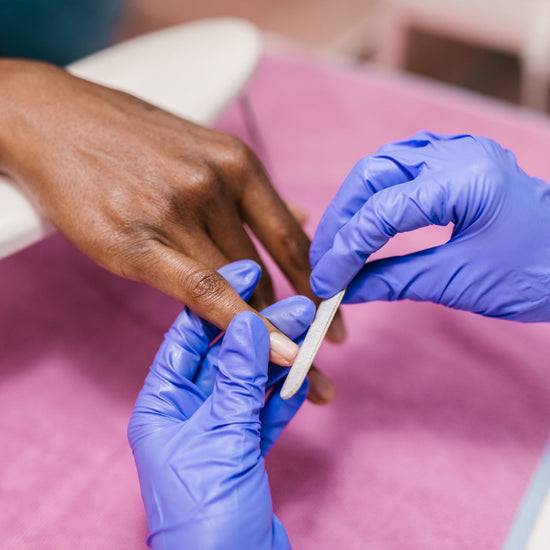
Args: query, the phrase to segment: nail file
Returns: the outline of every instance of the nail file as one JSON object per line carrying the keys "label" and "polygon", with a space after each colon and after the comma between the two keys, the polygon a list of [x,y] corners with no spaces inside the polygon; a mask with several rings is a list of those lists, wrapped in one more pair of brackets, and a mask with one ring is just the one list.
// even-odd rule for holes
{"label": "nail file", "polygon": [[288,399],[294,395],[300,388],[308,372],[342,300],[345,293],[345,289],[332,297],[321,302],[318,308],[314,319],[308,331],[301,347],[286,379],[281,390],[281,398]]}

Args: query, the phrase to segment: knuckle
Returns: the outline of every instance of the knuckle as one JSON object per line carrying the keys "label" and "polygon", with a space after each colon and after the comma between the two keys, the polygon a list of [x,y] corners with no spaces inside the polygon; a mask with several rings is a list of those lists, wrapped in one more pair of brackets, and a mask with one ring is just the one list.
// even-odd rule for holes
{"label": "knuckle", "polygon": [[234,160],[246,160],[254,156],[251,150],[240,138],[233,136],[228,136],[228,142],[227,147],[231,154]]}
{"label": "knuckle", "polygon": [[506,176],[502,166],[494,159],[487,155],[483,155],[470,160],[467,167],[469,176],[466,181],[466,185],[473,191],[483,191],[483,190],[495,192],[505,184],[508,179]]}
{"label": "knuckle", "polygon": [[466,137],[471,139],[475,145],[475,148],[471,150],[467,164],[468,171],[473,175],[482,175],[492,176],[498,174],[502,174],[504,166],[512,157],[515,165],[515,157],[505,150],[496,142],[488,138],[470,135]]}
{"label": "knuckle", "polygon": [[212,167],[205,163],[203,163],[197,166],[189,178],[190,191],[196,195],[209,197],[214,193],[218,186],[219,180],[215,171]]}
{"label": "knuckle", "polygon": [[226,287],[225,279],[214,270],[206,268],[201,268],[184,274],[184,282],[189,296],[193,301],[200,300],[218,301],[224,292]]}
{"label": "knuckle", "polygon": [[224,167],[238,173],[248,172],[251,168],[256,169],[259,167],[259,161],[254,153],[243,141],[236,137],[232,136],[228,136],[222,155],[222,163]]}
{"label": "knuckle", "polygon": [[220,183],[218,175],[215,169],[207,161],[200,161],[194,162],[192,167],[187,164],[187,159],[183,159],[184,165],[182,176],[183,187],[185,192],[182,194],[180,187],[175,189],[171,200],[173,206],[178,209],[181,207],[182,199],[183,194],[186,204],[190,199],[194,202],[201,202],[215,195],[219,188]]}
{"label": "knuckle", "polygon": [[[390,238],[396,235],[398,231],[393,223],[392,218],[396,216],[402,216],[406,208],[409,199],[403,194],[396,194],[387,200],[372,200],[372,211],[376,222],[380,231],[385,237]],[[368,212],[361,211],[366,216]]]}
{"label": "knuckle", "polygon": [[352,172],[362,175],[368,172],[370,167],[373,163],[373,157],[369,155],[364,157],[357,161],[352,170]]}

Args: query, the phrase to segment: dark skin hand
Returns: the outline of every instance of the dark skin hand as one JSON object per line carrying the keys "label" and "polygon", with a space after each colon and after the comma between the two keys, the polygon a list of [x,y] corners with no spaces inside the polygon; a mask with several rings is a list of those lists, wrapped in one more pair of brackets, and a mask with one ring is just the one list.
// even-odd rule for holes
{"label": "dark skin hand", "polygon": [[[122,92],[87,82],[46,63],[5,59],[0,61],[0,144],[0,169],[31,191],[48,218],[67,239],[99,265],[122,277],[147,283],[181,302],[223,330],[238,312],[263,308],[274,301],[273,285],[265,267],[251,306],[243,301],[216,269],[232,261],[247,258],[264,265],[244,226],[249,227],[283,271],[298,293],[314,298],[309,285],[309,238],[272,186],[266,172],[253,152],[237,138],[193,124]],[[291,365],[298,347],[266,320],[271,337],[271,360],[281,365]],[[334,398],[334,387],[318,370],[311,375],[311,399],[322,404]],[[328,334],[333,341],[343,341],[346,332],[339,316]]]}

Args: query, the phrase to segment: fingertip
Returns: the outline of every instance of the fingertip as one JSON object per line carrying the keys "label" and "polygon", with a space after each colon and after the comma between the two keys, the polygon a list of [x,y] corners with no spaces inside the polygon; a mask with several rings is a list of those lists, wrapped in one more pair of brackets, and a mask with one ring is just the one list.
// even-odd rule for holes
{"label": "fingertip", "polygon": [[315,367],[312,367],[308,373],[309,385],[309,391],[307,395],[308,400],[317,405],[325,405],[331,403],[336,397],[336,388],[330,379],[321,371]]}
{"label": "fingertip", "polygon": [[270,321],[274,326],[292,339],[295,339],[303,333],[311,323],[315,315],[316,307],[312,300],[302,295],[296,295],[282,300],[268,307],[262,311],[262,315]]}
{"label": "fingertip", "polygon": [[247,311],[237,314],[229,325],[222,341],[217,363],[218,371],[213,388],[211,406],[211,418],[216,424],[221,423],[225,426],[232,423],[255,422],[259,419],[260,410],[265,399],[265,385],[267,381],[269,340],[268,331],[263,320],[253,312]]}
{"label": "fingertip", "polygon": [[293,397],[286,401],[288,402],[292,402],[296,404],[296,408],[299,408],[304,402],[309,394],[310,386],[309,378],[306,377],[300,388]]}
{"label": "fingertip", "polygon": [[242,311],[236,315],[230,323],[227,329],[227,335],[231,334],[234,332],[242,333],[258,341],[267,340],[269,337],[269,332],[265,323],[257,313],[250,311]]}
{"label": "fingertip", "polygon": [[311,244],[309,252],[309,260],[311,268],[314,269],[325,250],[318,245],[316,241],[317,237],[317,232]]}
{"label": "fingertip", "polygon": [[264,321],[254,312],[245,311],[236,315],[230,323],[224,336],[219,354],[219,362],[218,367],[220,372],[224,372],[227,377],[242,376],[249,377],[244,373],[253,371],[260,365],[265,364],[266,378],[270,338],[269,333]]}
{"label": "fingertip", "polygon": [[310,276],[310,285],[312,290],[315,295],[322,299],[327,299],[334,295],[337,291],[330,286],[326,280],[325,280],[319,275],[318,270],[314,270]]}
{"label": "fingertip", "polygon": [[221,267],[218,271],[231,285],[234,289],[245,301],[249,299],[253,293],[259,282],[262,274],[261,267],[255,262],[251,260],[240,260]]}
{"label": "fingertip", "polygon": [[309,326],[313,320],[316,312],[316,305],[312,300],[305,296],[301,295],[299,295],[292,297],[288,298],[288,303],[291,307],[291,311],[293,311],[296,318],[297,318],[305,325]]}
{"label": "fingertip", "polygon": [[341,343],[345,341],[347,337],[347,331],[345,323],[342,314],[340,310],[338,310],[327,332],[327,339],[334,343]]}

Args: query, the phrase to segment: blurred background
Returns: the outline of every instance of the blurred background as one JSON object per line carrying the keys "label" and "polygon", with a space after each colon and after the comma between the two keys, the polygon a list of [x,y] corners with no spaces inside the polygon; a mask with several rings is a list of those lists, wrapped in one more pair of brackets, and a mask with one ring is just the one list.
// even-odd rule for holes
{"label": "blurred background", "polygon": [[550,72],[550,0],[280,0],[276,2],[263,0],[126,0],[122,9],[122,18],[116,32],[116,39],[120,40],[177,23],[214,16],[237,16],[251,20],[268,34],[268,41],[283,38],[323,53],[343,57],[352,62],[376,62],[388,67],[420,74],[508,101],[523,104],[539,110],[548,111],[548,83]]}
{"label": "blurred background", "polygon": [[550,79],[550,0],[277,0],[78,0],[0,0],[0,54],[32,57],[66,64],[102,47],[111,39],[118,41],[178,23],[216,16],[235,16],[251,20],[267,34],[267,43],[286,41],[354,63],[374,62],[384,67],[413,72],[505,100],[548,112],[548,83]]}

